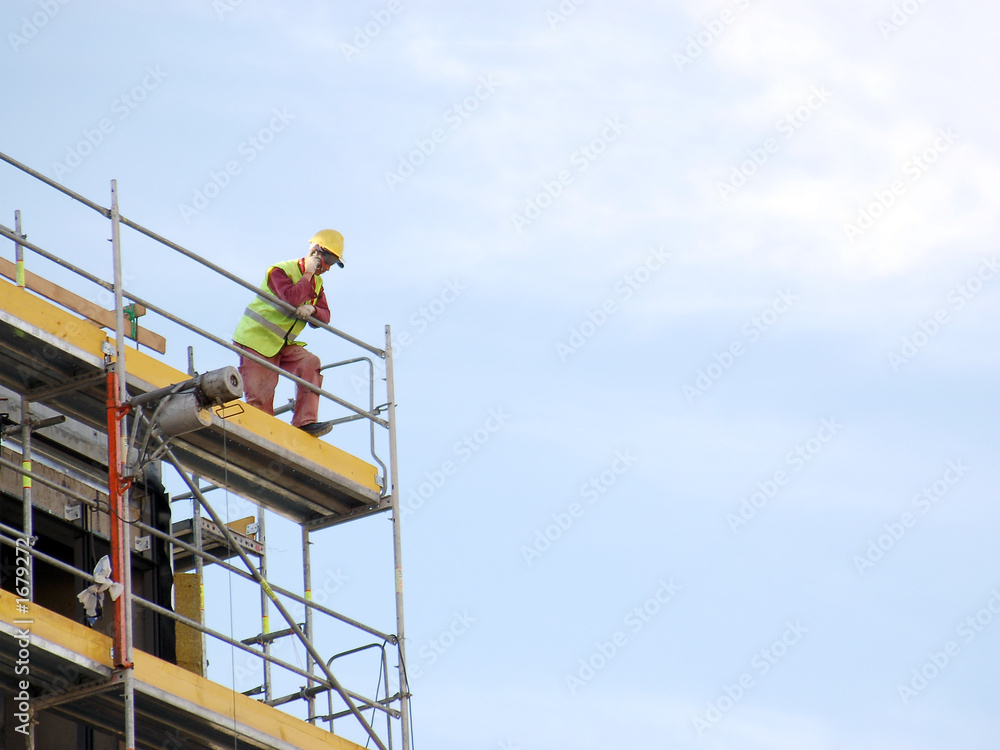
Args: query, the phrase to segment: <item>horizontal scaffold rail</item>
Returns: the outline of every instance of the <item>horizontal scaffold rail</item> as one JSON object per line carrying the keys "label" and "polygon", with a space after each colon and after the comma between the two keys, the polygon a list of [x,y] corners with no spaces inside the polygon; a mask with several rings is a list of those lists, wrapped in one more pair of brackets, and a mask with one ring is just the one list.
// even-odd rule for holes
{"label": "horizontal scaffold rail", "polygon": [[[162,307],[123,288],[121,228],[131,230],[291,314],[297,308],[207,259],[120,215],[116,180],[111,180],[111,207],[104,207],[0,152],[0,160],[111,221],[113,284],[26,239],[19,210],[14,212],[14,229],[0,225],[0,236],[15,244],[15,264],[0,257],[0,386],[21,397],[23,467],[0,457],[0,465],[58,491],[58,485],[31,471],[31,404],[45,405],[76,428],[107,436],[108,500],[66,492],[63,497],[86,506],[84,527],[96,507],[99,522],[109,527],[113,579],[124,593],[114,601],[114,641],[34,605],[31,610],[42,624],[31,636],[44,671],[61,669],[67,661],[82,667],[81,681],[58,699],[39,702],[39,709],[115,734],[130,747],[151,747],[172,726],[179,745],[206,750],[238,745],[253,750],[358,749],[357,745],[332,734],[334,720],[351,715],[378,750],[391,750],[396,730],[403,750],[410,750],[409,689],[406,670],[392,341],[386,325],[384,347],[374,346],[310,316],[311,326],[365,351],[321,368],[366,366],[369,384],[367,409],[297,376]],[[166,559],[184,558],[201,575],[205,564],[215,564],[260,586],[263,633],[268,632],[268,607],[274,607],[307,653],[305,669],[273,656],[265,639],[258,650],[197,620],[133,593],[131,580],[137,549],[148,549],[150,537],[167,546]],[[371,627],[311,601],[310,532],[391,509],[396,635]],[[138,318],[151,312],[205,342],[215,358],[220,350],[252,361],[322,398],[339,412],[329,421],[352,446],[360,430],[341,426],[357,421],[367,427],[373,464],[239,400],[241,379],[232,366],[229,389],[221,396],[206,398],[205,379],[222,370],[200,375],[194,370],[194,348],[188,347],[188,374],[125,342],[127,337],[161,355],[166,352],[166,339],[138,325]],[[264,704],[133,649],[133,604],[148,611],[144,617],[164,618],[259,657],[264,669]],[[312,617],[321,614],[382,641],[342,652],[339,656],[379,648],[381,697],[366,698],[341,684],[315,644]],[[175,536],[180,526],[166,525],[169,534],[140,517],[126,521],[130,486],[149,482],[148,465],[162,461],[173,466],[191,491],[192,517],[186,541]],[[267,581],[266,509],[302,526],[304,596],[273,586]],[[259,540],[236,536],[204,497],[201,480],[259,504]],[[113,294],[114,310],[107,310],[24,269],[28,251]],[[0,545],[32,542],[33,499],[27,488],[22,493],[22,529],[0,523]],[[307,681],[299,696],[272,697],[271,667]],[[96,577],[34,548],[28,558],[89,582]],[[17,649],[10,623],[0,615],[0,671]],[[305,700],[308,720],[304,723],[269,706],[297,699]],[[390,687],[386,647],[398,652],[398,687]],[[385,399],[375,400],[376,358],[383,359]],[[380,738],[363,711],[386,719],[386,735]],[[285,604],[291,600],[304,606],[305,623],[297,623]],[[330,713],[322,716],[314,712],[316,696],[325,691]],[[144,544],[133,549],[133,536],[145,532]],[[328,721],[330,734],[316,728],[313,721]],[[246,571],[229,563],[235,553]],[[338,697],[346,710],[334,710]]]}
{"label": "horizontal scaffold rail", "polygon": [[[359,750],[362,746],[328,732],[155,657],[136,650],[134,674],[137,741],[141,747],[162,747],[166,737],[179,747],[207,750],[234,746],[234,737],[246,750]],[[43,685],[65,684],[67,674],[75,675],[75,684],[84,685],[112,681],[111,638],[36,605],[31,605],[31,625],[16,625],[9,619],[18,606],[14,594],[0,590],[0,688],[13,695],[18,692],[16,666],[19,648],[18,640],[25,628],[31,632],[31,678]],[[93,726],[120,737],[125,717],[120,686],[117,690],[81,692],[75,699],[47,707],[39,718],[49,711],[74,721]]]}
{"label": "horizontal scaffold rail", "polygon": [[[244,404],[241,409],[229,407],[225,420],[216,410],[208,428],[174,438],[172,444],[181,463],[214,483],[227,482],[234,492],[259,499],[267,507],[299,523],[345,516],[383,505],[376,467]],[[67,414],[96,429],[106,431],[106,393],[98,377],[106,365],[108,338],[99,327],[0,279],[0,354],[11,366],[0,369],[0,384]],[[135,396],[189,380],[187,375],[139,351],[129,348],[125,354],[129,393]],[[79,388],[62,391],[56,386],[74,380],[83,384]]]}

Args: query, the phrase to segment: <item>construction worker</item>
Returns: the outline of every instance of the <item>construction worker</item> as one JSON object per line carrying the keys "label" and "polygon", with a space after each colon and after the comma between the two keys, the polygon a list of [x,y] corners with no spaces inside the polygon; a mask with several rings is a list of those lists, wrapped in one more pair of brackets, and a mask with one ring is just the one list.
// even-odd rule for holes
{"label": "construction worker", "polygon": [[[335,230],[325,229],[312,236],[307,257],[276,264],[268,268],[260,288],[294,307],[294,313],[278,306],[261,296],[257,296],[246,308],[233,336],[236,346],[254,353],[276,366],[318,387],[322,384],[319,358],[310,352],[296,339],[310,317],[325,323],[330,322],[330,312],[323,287],[322,275],[334,265],[343,267],[343,236]],[[239,369],[242,376],[247,403],[273,415],[273,398],[279,374],[242,355]],[[318,422],[319,395],[298,383],[291,424],[316,437],[327,434],[332,428],[332,422]]]}

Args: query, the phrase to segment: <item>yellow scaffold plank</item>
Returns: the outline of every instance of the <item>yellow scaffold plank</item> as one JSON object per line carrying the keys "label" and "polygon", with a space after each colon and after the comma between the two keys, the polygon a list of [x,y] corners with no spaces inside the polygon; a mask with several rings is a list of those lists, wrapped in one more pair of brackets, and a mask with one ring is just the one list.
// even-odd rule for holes
{"label": "yellow scaffold plank", "polygon": [[[106,328],[114,329],[115,323],[114,312],[103,308],[29,271],[24,271],[26,288],[76,312],[88,319]],[[126,335],[160,353],[165,353],[165,338],[142,327],[137,327],[136,337],[132,337],[127,330]],[[16,280],[16,265],[0,257],[0,274],[10,280]]]}
{"label": "yellow scaffold plank", "polygon": [[[224,429],[232,430],[232,437],[257,446],[263,456],[285,457],[294,462],[293,471],[303,470],[319,477],[331,473],[343,479],[342,489],[357,502],[368,503],[377,502],[380,494],[377,469],[372,465],[335,446],[310,436],[284,422],[238,400],[227,407],[225,422],[217,415],[208,429],[218,434]],[[46,343],[65,344],[64,348],[81,362],[91,366],[97,374],[105,361],[102,346],[113,342],[97,324],[77,316],[5,281],[0,280],[0,320],[28,336],[34,336],[40,345],[24,347],[41,349],[44,360]],[[126,366],[130,388],[147,391],[187,380],[188,375],[137,349],[126,348]],[[281,476],[282,466],[253,466],[246,469],[264,472],[266,476]],[[324,503],[318,501],[313,491],[311,513],[326,514],[317,508]],[[278,511],[295,517],[295,510],[286,507]]]}
{"label": "yellow scaffold plank", "polygon": [[[174,706],[187,704],[216,715],[220,726],[244,725],[269,736],[280,739],[302,750],[360,750],[361,746],[325,731],[308,723],[186,670],[137,650],[134,654],[134,675],[137,691],[142,692],[145,685],[177,699]],[[80,655],[110,670],[113,666],[110,655],[112,642],[111,638],[35,604],[30,604],[30,635]],[[4,589],[0,594],[0,618],[9,623],[21,615],[16,615],[16,596]]]}
{"label": "yellow scaffold plank", "polygon": [[[215,413],[225,412],[227,421],[232,425],[244,428],[268,442],[280,445],[304,459],[325,467],[377,493],[379,489],[376,482],[377,472],[374,466],[334,446],[310,436],[287,423],[246,404],[242,401],[238,401]],[[188,379],[186,374],[160,362],[138,350],[126,349],[126,369],[129,375],[134,376],[156,388],[160,388]]]}
{"label": "yellow scaffold plank", "polygon": [[108,337],[99,325],[91,321],[77,317],[10,283],[3,280],[0,284],[0,309],[9,314],[55,336],[59,339],[74,345],[87,352],[94,353],[98,359],[103,360],[103,354],[100,350],[101,343]]}

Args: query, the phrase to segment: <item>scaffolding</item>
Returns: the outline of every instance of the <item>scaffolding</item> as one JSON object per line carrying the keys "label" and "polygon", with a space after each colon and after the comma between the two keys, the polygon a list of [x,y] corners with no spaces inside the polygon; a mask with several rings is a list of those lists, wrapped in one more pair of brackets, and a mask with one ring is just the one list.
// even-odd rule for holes
{"label": "scaffolding", "polygon": [[[359,747],[333,731],[348,722],[369,747],[411,749],[410,696],[406,673],[401,542],[391,330],[386,325],[384,346],[374,346],[313,318],[308,322],[357,352],[324,368],[359,368],[368,379],[368,404],[361,405],[292,375],[123,287],[122,230],[132,231],[291,313],[293,307],[210,261],[119,214],[117,182],[112,181],[109,207],[94,202],[2,153],[2,162],[110,220],[111,282],[26,239],[20,210],[14,212],[14,228],[0,225],[0,235],[13,243],[15,261],[0,260],[0,343],[0,386],[15,404],[0,420],[0,448],[20,451],[20,462],[0,455],[0,473],[20,476],[21,523],[0,521],[0,542],[16,554],[18,578],[13,591],[0,591],[0,663],[4,665],[1,689],[26,707],[25,746],[34,749],[35,729],[48,712],[118,738],[127,750],[139,748],[188,747],[280,748]],[[171,367],[153,355],[164,353],[165,340],[137,323],[151,312],[207,342],[249,359],[314,392],[340,413],[334,424],[368,423],[370,463],[241,402],[242,383],[233,366],[198,374],[190,346],[187,373]],[[383,513],[391,514],[395,631],[386,633],[312,600],[311,535],[341,524]],[[204,570],[211,565],[260,588],[260,632],[238,640],[204,623]],[[76,588],[122,590],[112,603],[113,627],[110,637],[38,605],[32,569],[39,566],[71,576]],[[97,547],[109,550],[111,580],[37,546],[35,488],[44,488],[65,501],[61,521],[87,531],[92,562]],[[301,528],[302,594],[267,580],[266,513],[286,517]],[[167,550],[170,572],[195,571],[197,607],[183,615],[162,598],[137,594],[132,572],[159,565],[152,548]],[[262,684],[242,694],[206,679],[201,645],[206,637],[262,663]],[[136,648],[137,622],[160,624],[165,617],[175,630],[196,635],[195,663],[184,669]],[[111,311],[27,271],[26,250],[114,296]],[[166,525],[157,522],[149,497],[156,492],[162,463],[172,466],[188,491],[167,501],[191,504],[190,518]],[[73,452],[39,436],[66,425],[101,436],[100,461],[108,466],[104,483],[89,462],[67,457]],[[341,683],[333,672],[339,660],[371,654],[379,686],[368,696]],[[318,617],[372,641],[328,654],[316,639]],[[219,489],[255,503],[258,517],[226,522],[207,497]],[[292,639],[307,652],[305,669],[271,652],[279,639]],[[298,691],[275,696],[275,670],[302,683]],[[29,650],[28,688],[17,676],[23,647]],[[306,708],[304,721],[276,708],[296,703]],[[384,379],[385,400],[376,399],[376,383]],[[272,610],[280,615],[281,628],[270,628]],[[395,676],[390,673],[390,655],[396,658]]]}

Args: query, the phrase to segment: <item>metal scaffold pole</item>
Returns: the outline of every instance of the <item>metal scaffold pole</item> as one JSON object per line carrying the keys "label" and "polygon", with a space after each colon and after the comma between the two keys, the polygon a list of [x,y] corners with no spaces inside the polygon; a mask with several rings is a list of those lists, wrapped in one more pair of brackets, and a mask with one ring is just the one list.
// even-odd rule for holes
{"label": "metal scaffold pole", "polygon": [[127,393],[125,351],[123,281],[117,186],[116,181],[111,181],[111,212],[115,310],[116,356],[114,369],[108,375],[109,500],[112,512],[111,522],[113,563],[113,573],[124,589],[115,604],[114,643],[114,666],[122,672],[124,690],[125,716],[125,750],[135,750],[135,708],[134,704],[132,606],[130,531],[127,526],[128,490],[123,470],[128,460],[125,424]]}
{"label": "metal scaffold pole", "polygon": [[274,606],[288,625],[290,631],[295,635],[311,656],[315,665],[319,667],[329,684],[339,695],[346,705],[348,710],[357,720],[379,750],[389,750],[362,714],[355,703],[335,677],[319,653],[259,571],[242,547],[235,542],[231,532],[192,480],[170,448],[159,440],[163,451],[163,457],[176,471],[209,515],[221,533],[228,547],[235,551],[251,576],[266,592]]}
{"label": "metal scaffold pole", "polygon": [[[25,278],[24,255],[24,248],[19,242],[15,242],[15,258],[16,266],[15,275],[16,285],[21,288],[25,288],[26,284]],[[19,237],[23,237],[21,221],[21,214],[20,210],[15,210],[15,234]]]}
{"label": "metal scaffold pole", "polygon": [[[262,552],[260,559],[260,570],[262,577],[266,580],[268,575],[267,560],[267,548],[265,510],[263,505],[258,504],[258,540],[261,544]],[[271,640],[267,637],[270,631],[269,600],[263,588],[261,588],[260,596],[261,604],[261,633],[263,637],[262,649],[265,655],[271,655]],[[263,663],[263,691],[265,703],[273,698],[271,663],[265,659]]]}
{"label": "metal scaffold pole", "polygon": [[[21,211],[14,211],[13,231],[0,224],[0,237],[15,244],[16,265],[1,261],[3,275],[17,284],[1,284],[2,354],[14,364],[0,375],[12,414],[20,397],[21,424],[4,415],[0,440],[19,439],[21,452],[0,457],[7,489],[21,490],[22,513],[0,524],[0,543],[15,548],[40,536],[24,567],[31,587],[32,572],[56,570],[103,593],[106,641],[100,648],[111,670],[89,671],[67,691],[33,700],[32,716],[42,716],[38,741],[62,745],[108,732],[119,750],[151,750],[165,732],[179,728],[196,745],[278,745],[327,746],[348,719],[352,736],[360,727],[371,750],[413,750],[412,721],[404,626],[401,506],[391,330],[385,325],[385,351],[318,322],[317,327],[366,351],[325,367],[366,366],[370,380],[366,406],[328,392],[143,299],[138,288],[124,289],[124,264],[153,262],[144,240],[123,260],[129,228],[264,298],[290,316],[295,308],[122,216],[117,180],[111,180],[108,208],[88,200],[1,154],[0,159],[100,214],[95,252],[102,266],[105,240],[111,242],[113,268],[97,276],[23,234]],[[166,361],[166,338],[138,324],[148,312],[227,351],[249,359],[347,411],[333,425],[367,419],[369,434],[343,435],[352,444],[370,443],[371,458],[302,436],[286,424],[271,423],[248,407],[235,366],[197,374],[189,346],[188,380]],[[311,533],[391,512],[395,626],[374,628],[324,605],[325,594],[313,596],[314,561],[325,572],[331,545],[319,540],[312,550]],[[205,608],[213,570],[225,570],[261,591],[261,637],[242,639],[207,626]],[[230,644],[252,665],[262,660],[264,685],[246,692],[262,704],[245,724],[234,672],[232,709],[220,690],[217,702],[207,672],[206,643]],[[268,513],[301,526],[303,593],[268,583],[283,555],[268,555]],[[67,625],[66,640],[32,643],[42,669],[80,662],[98,640],[77,639]],[[217,488],[257,504],[257,530],[229,528],[205,497]],[[159,477],[160,462],[174,467],[191,494],[191,521],[173,522],[171,508],[189,495],[172,496]],[[330,631],[356,631],[361,645],[330,656],[323,636]],[[51,590],[44,578],[26,594],[62,608],[70,590]],[[190,585],[192,569],[198,580],[198,605],[182,597],[175,612],[169,583]],[[182,680],[151,666],[174,653],[195,673]],[[50,549],[66,532],[82,542],[69,563]],[[352,683],[365,681],[365,660],[381,659],[374,694]],[[387,403],[376,397],[376,357],[383,357]],[[63,285],[61,274],[93,285],[97,292]],[[62,714],[72,726],[46,727],[45,715]],[[54,523],[42,506],[65,516],[74,528]],[[306,688],[284,694],[290,679],[304,680]],[[284,658],[279,644],[294,646],[297,658]],[[50,262],[58,267],[53,281],[41,275]],[[392,647],[397,647],[398,679],[391,672]],[[301,725],[303,703],[313,728]],[[97,296],[110,294],[114,304],[98,304]],[[380,581],[381,595],[388,595],[388,575]],[[8,469],[21,477],[20,488],[7,473]],[[334,672],[350,675],[350,688]],[[329,723],[329,741],[318,734]],[[67,421],[65,428],[39,432]],[[389,573],[384,555],[378,567]]]}
{"label": "metal scaffold pole", "polygon": [[388,407],[388,429],[390,460],[392,520],[394,557],[396,611],[399,663],[400,705],[400,719],[402,743],[403,750],[410,750],[409,699],[410,695],[406,669],[403,590],[400,502],[396,442],[396,422],[393,362],[390,325],[385,325],[386,341],[385,349],[386,369],[386,380]]}
{"label": "metal scaffold pole", "polygon": [[[303,569],[304,597],[307,601],[312,601],[312,582],[310,541],[308,528],[302,526],[302,547]],[[314,639],[312,609],[307,605],[304,609],[304,626],[303,631],[309,640]],[[315,698],[311,695],[307,700],[307,719],[312,723],[315,715]],[[311,655],[307,651],[307,660],[306,671],[312,674],[314,670],[314,661]],[[312,686],[307,684],[307,688]]]}

